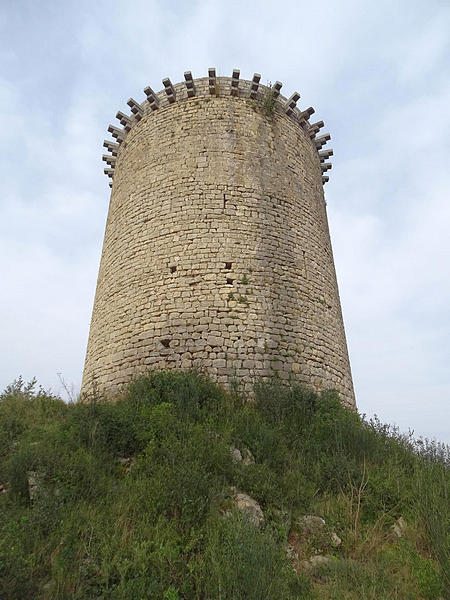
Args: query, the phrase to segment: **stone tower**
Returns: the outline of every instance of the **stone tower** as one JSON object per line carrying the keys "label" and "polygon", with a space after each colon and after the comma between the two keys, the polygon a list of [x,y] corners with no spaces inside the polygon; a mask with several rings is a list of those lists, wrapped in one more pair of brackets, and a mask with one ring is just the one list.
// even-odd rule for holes
{"label": "stone tower", "polygon": [[226,386],[235,378],[246,388],[257,378],[276,374],[283,379],[293,378],[317,389],[336,388],[347,405],[354,405],[354,395],[329,233],[323,190],[332,150],[321,150],[331,135],[317,135],[324,122],[308,122],[315,109],[300,110],[295,106],[300,96],[297,92],[287,99],[280,94],[281,82],[264,87],[256,73],[251,81],[242,80],[237,69],[229,77],[217,77],[213,67],[205,78],[193,79],[190,71],[184,74],[185,81],[174,85],[164,78],[164,89],[157,93],[147,86],[143,103],[128,99],[132,114],[116,113],[123,128],[108,127],[115,140],[103,143],[110,153],[103,156],[112,189],[84,371],[82,392],[89,392],[93,387],[109,393],[148,369],[202,369]]}

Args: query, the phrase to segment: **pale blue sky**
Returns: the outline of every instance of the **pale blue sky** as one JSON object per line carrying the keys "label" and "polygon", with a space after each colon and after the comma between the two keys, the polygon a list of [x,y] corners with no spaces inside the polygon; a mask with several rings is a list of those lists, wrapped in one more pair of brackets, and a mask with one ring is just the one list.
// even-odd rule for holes
{"label": "pale blue sky", "polygon": [[446,1],[376,1],[282,2],[189,1],[61,1],[1,0],[0,7],[0,381],[1,389],[21,374],[28,379],[35,375],[43,386],[60,393],[59,371],[68,384],[79,389],[110,190],[101,163],[102,142],[117,110],[125,110],[128,97],[142,98],[145,85],[161,90],[163,76],[178,82],[186,69],[202,77],[214,65],[220,74],[227,75],[237,66],[245,79],[260,71],[263,82],[281,80],[286,96],[297,90],[301,93],[300,107],[312,105],[332,135],[333,167],[326,189],[331,233],[359,410],[424,435],[450,442],[450,276],[450,200],[449,196],[450,108],[450,4]]}

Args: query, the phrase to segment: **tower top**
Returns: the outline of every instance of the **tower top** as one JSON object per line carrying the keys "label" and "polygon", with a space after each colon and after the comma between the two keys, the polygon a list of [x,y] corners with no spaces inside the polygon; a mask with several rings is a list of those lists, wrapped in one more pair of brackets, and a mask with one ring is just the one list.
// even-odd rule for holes
{"label": "tower top", "polygon": [[310,124],[310,117],[316,112],[312,106],[302,110],[296,106],[301,96],[299,92],[294,92],[288,99],[279,93],[283,85],[280,81],[266,85],[260,84],[261,76],[258,72],[254,74],[252,80],[240,79],[240,69],[233,69],[231,77],[216,76],[216,68],[212,67],[208,69],[208,76],[194,79],[190,70],[184,73],[184,81],[173,85],[169,77],[162,79],[163,89],[156,93],[149,85],[143,89],[147,99],[140,103],[132,97],[126,102],[132,112],[128,115],[119,110],[116,114],[122,128],[112,125],[107,128],[116,142],[105,140],[103,146],[112,154],[101,156],[110,168],[104,168],[104,173],[111,179],[109,186],[113,186],[116,158],[120,146],[125,140],[132,127],[144,117],[158,110],[163,110],[176,102],[182,102],[192,98],[204,96],[231,96],[247,100],[259,105],[268,117],[274,113],[284,114],[288,117],[306,132],[319,154],[320,161],[322,165],[322,184],[329,182],[329,177],[323,174],[332,167],[330,162],[325,163],[326,159],[333,155],[333,149],[321,151],[323,147],[331,138],[329,133],[317,136],[319,132],[324,126],[324,121],[318,121]]}

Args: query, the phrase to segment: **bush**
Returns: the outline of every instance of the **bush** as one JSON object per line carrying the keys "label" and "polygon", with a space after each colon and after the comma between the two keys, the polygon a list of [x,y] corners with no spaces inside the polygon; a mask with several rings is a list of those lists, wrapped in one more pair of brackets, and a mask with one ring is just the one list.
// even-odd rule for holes
{"label": "bush", "polygon": [[[167,373],[139,377],[111,403],[98,399],[70,405],[19,379],[0,396],[0,483],[8,492],[0,494],[0,599],[45,598],[163,598],[170,600],[345,598],[406,598],[426,600],[449,596],[450,517],[448,496],[450,455],[447,447],[413,439],[375,420],[369,421],[342,406],[335,392],[314,393],[295,384],[285,385],[277,379],[258,383],[252,401],[228,393],[200,373]],[[295,521],[308,513],[323,516],[327,522],[320,545],[336,559],[326,567],[307,570],[294,561],[295,572],[286,551],[290,538],[297,532]],[[249,494],[263,509],[265,520],[258,529],[233,508],[233,489]],[[390,529],[400,515],[409,526],[400,541]],[[231,448],[255,459],[248,464],[233,461]],[[328,536],[333,529],[342,539],[342,545],[333,547]],[[315,544],[303,544],[303,553]]]}

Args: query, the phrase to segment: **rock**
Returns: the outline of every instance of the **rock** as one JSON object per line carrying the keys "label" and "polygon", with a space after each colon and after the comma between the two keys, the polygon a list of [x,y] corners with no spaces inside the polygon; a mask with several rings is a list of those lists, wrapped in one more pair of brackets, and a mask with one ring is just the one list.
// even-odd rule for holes
{"label": "rock", "polygon": [[334,531],[330,531],[326,526],[326,522],[323,518],[313,515],[306,515],[295,520],[295,527],[299,532],[298,539],[295,540],[297,546],[301,545],[306,546],[314,544],[317,551],[321,552],[331,545],[333,547],[337,548],[342,544],[342,540]]}
{"label": "rock", "polygon": [[28,485],[29,497],[31,501],[35,499],[37,495],[38,489],[38,475],[36,471],[28,471],[27,474]]}
{"label": "rock", "polygon": [[242,462],[243,466],[248,466],[255,463],[255,460],[250,450],[246,449],[241,453],[239,449],[233,446],[229,448],[232,455],[232,459],[234,463]]}
{"label": "rock", "polygon": [[232,459],[233,463],[237,463],[242,461],[243,459],[240,450],[234,447],[230,447],[230,451],[232,456]]}
{"label": "rock", "polygon": [[405,533],[407,528],[407,524],[405,520],[401,515],[396,521],[394,525],[391,527],[393,531],[398,538],[402,538],[403,537]]}
{"label": "rock", "polygon": [[296,550],[292,545],[288,543],[286,549],[286,553],[289,559],[294,563],[294,561],[298,561],[298,554]]}
{"label": "rock", "polygon": [[322,529],[325,525],[325,520],[320,517],[312,515],[306,515],[296,520],[296,524],[303,533],[308,534],[312,534],[316,533]]}
{"label": "rock", "polygon": [[252,498],[248,495],[244,493],[236,492],[233,497],[233,501],[236,507],[242,512],[246,514],[251,522],[257,526],[259,526],[264,520],[264,515],[262,510],[259,504]]}
{"label": "rock", "polygon": [[0,494],[2,493],[6,493],[7,490],[6,489],[5,485],[0,483]]}
{"label": "rock", "polygon": [[249,449],[245,449],[244,451],[243,464],[244,466],[248,466],[255,463],[255,461],[254,457]]}
{"label": "rock", "polygon": [[305,570],[310,570],[323,565],[328,565],[337,559],[329,557],[326,556],[319,555],[311,557],[307,560],[300,561],[300,566]]}
{"label": "rock", "polygon": [[338,547],[342,544],[342,540],[341,539],[335,532],[331,532],[331,536],[330,534],[331,539],[331,543],[333,547]]}

